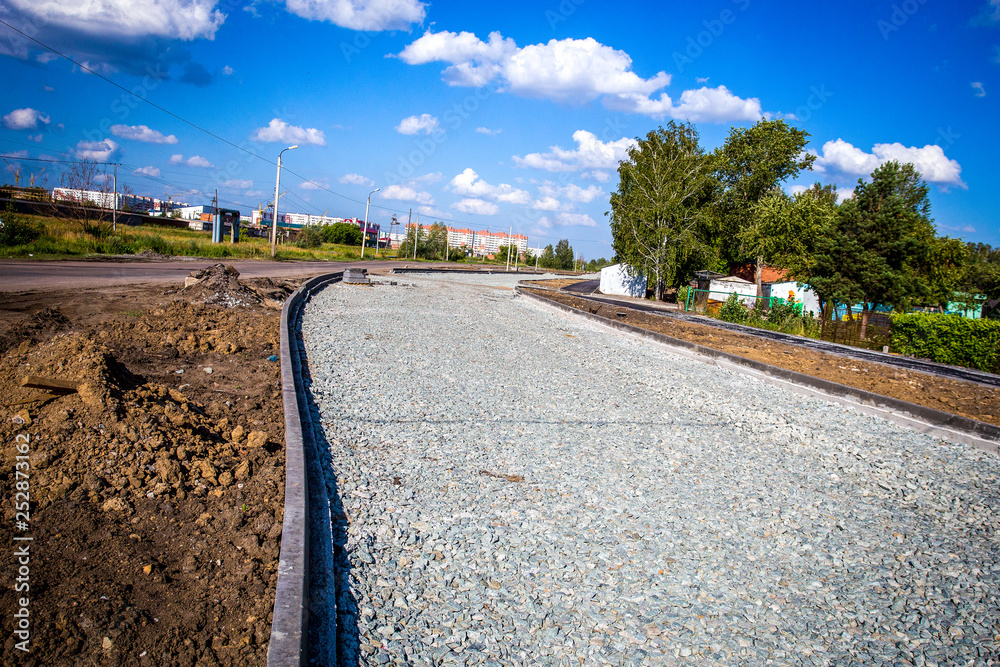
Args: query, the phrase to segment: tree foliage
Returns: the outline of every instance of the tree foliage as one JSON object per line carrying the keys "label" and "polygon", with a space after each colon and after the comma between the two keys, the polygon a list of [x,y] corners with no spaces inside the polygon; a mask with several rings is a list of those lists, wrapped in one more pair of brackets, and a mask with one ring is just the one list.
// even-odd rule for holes
{"label": "tree foliage", "polygon": [[698,131],[690,124],[680,124],[672,121],[636,141],[637,145],[629,149],[628,158],[620,163],[618,171],[620,180],[618,190],[611,195],[611,230],[616,257],[634,274],[652,274],[656,299],[661,299],[665,286],[673,283],[682,262],[695,251],[702,242],[702,229],[708,221],[717,185],[713,172],[713,159],[700,147]]}
{"label": "tree foliage", "polygon": [[768,238],[753,231],[760,228],[758,216],[774,212],[774,207],[780,204],[772,198],[783,196],[780,190],[781,183],[798,176],[801,171],[810,169],[816,157],[804,152],[810,134],[787,124],[782,120],[762,120],[750,128],[733,128],[724,144],[717,152],[717,175],[724,188],[719,204],[719,225],[724,239],[738,239],[739,243],[725,243],[721,249],[724,256],[731,261],[753,261],[756,266],[757,295],[761,295],[761,271],[763,263],[773,263],[780,255],[780,248],[768,242]]}

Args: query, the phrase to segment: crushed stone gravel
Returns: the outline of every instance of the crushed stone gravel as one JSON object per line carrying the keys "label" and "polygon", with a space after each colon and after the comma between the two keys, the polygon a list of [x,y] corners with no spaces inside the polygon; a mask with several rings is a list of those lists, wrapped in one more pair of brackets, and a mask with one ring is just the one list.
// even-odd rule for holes
{"label": "crushed stone gravel", "polygon": [[689,360],[539,308],[513,292],[515,276],[407,276],[410,286],[331,286],[310,301],[302,321],[315,419],[320,425],[338,546],[339,663],[364,665],[763,664],[1000,665],[1000,459],[963,445],[942,442],[838,405],[797,395],[733,372]]}

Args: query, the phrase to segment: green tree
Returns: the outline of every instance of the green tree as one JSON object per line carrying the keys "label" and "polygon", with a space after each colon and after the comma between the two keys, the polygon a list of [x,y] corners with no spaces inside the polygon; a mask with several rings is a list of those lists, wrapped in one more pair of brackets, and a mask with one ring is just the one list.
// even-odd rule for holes
{"label": "green tree", "polygon": [[782,183],[797,176],[803,169],[810,169],[816,157],[803,152],[809,137],[808,133],[788,125],[782,120],[761,120],[751,128],[732,128],[724,145],[717,150],[717,174],[725,189],[719,205],[719,221],[724,254],[732,261],[752,261],[755,265],[755,279],[758,297],[762,294],[762,267],[769,257],[760,253],[768,248],[758,243],[730,244],[728,240],[737,238],[742,227],[757,225],[756,216],[765,209],[760,208],[762,200],[779,192]]}
{"label": "green tree", "polygon": [[[876,169],[867,184],[860,178],[853,197],[839,207],[835,222],[818,241],[816,258],[810,284],[826,289],[830,297],[847,304],[862,303],[860,338],[866,340],[868,320],[874,306],[879,304],[903,310],[920,301],[943,298],[947,289],[944,284],[952,279],[933,263],[954,253],[954,244],[937,239],[929,213],[928,187],[912,164],[890,161]],[[961,257],[953,256],[948,261],[961,261]]]}
{"label": "green tree", "polygon": [[553,268],[564,270],[572,270],[575,258],[575,255],[572,247],[569,243],[568,239],[563,239],[557,242],[554,251],[554,264]]}
{"label": "green tree", "polygon": [[556,263],[554,250],[552,244],[548,244],[543,250],[539,258],[538,265],[543,268],[556,268]]}
{"label": "green tree", "polygon": [[323,227],[325,242],[344,245],[357,246],[361,245],[362,237],[360,228],[356,225],[349,223],[335,223]]}
{"label": "green tree", "polygon": [[702,232],[709,217],[717,186],[713,173],[713,159],[700,147],[698,131],[690,124],[680,124],[672,121],[649,134],[628,151],[628,159],[621,162],[618,171],[620,180],[618,190],[610,196],[612,245],[617,257],[634,275],[652,273],[655,299],[662,299],[664,287],[675,282],[679,265],[702,244]]}

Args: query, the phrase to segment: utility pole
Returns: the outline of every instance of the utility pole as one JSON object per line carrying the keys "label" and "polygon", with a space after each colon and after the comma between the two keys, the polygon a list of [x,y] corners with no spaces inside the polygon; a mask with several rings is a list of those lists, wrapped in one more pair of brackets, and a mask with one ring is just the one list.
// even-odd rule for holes
{"label": "utility pole", "polygon": [[417,248],[420,228],[419,223],[419,213],[416,220],[415,228],[414,251],[413,258],[415,262],[417,255]]}
{"label": "utility pole", "polygon": [[508,243],[507,245],[508,249],[506,267],[506,271],[510,271],[510,265],[511,245],[512,227],[511,225],[510,230],[508,237]]}
{"label": "utility pole", "polygon": [[116,232],[117,213],[118,207],[118,200],[117,177],[117,169],[118,165],[117,162],[114,166],[114,194],[113,217],[113,232]]}

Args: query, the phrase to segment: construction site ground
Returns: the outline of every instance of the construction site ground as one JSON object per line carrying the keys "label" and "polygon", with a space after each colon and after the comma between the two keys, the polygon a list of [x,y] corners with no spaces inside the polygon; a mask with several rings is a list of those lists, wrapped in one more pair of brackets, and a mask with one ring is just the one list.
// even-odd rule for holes
{"label": "construction site ground", "polygon": [[[265,665],[283,517],[283,420],[278,355],[280,305],[299,280],[242,279],[218,265],[190,287],[163,283],[0,293],[0,483],[5,488],[0,540],[9,545],[18,537],[30,537],[31,651],[18,659],[25,665]],[[791,346],[613,306],[602,306],[596,314],[639,326],[760,361],[1000,425],[1000,397],[997,390],[803,350]],[[19,602],[12,580],[19,567],[11,549],[7,549],[0,605],[6,654],[15,656],[14,614]],[[17,444],[27,437],[30,448],[28,479],[31,512],[22,526],[15,505]],[[76,391],[31,402],[43,389],[20,386],[27,377],[72,384]],[[546,297],[587,310],[595,304],[547,290]]]}
{"label": "construction site ground", "polygon": [[[894,368],[882,364],[850,359],[843,356],[804,349],[800,347],[692,322],[686,322],[629,308],[624,301],[618,304],[599,304],[562,292],[538,289],[535,293],[563,304],[612,320],[623,321],[631,325],[732,354],[845,385],[1000,426],[1000,390],[975,383],[943,379],[930,374]],[[537,281],[546,288],[564,287],[574,281],[565,280],[555,284],[549,281]]]}
{"label": "construction site ground", "polygon": [[[278,355],[280,304],[299,282],[259,278],[243,281],[218,265],[193,286],[155,284],[0,293],[0,484],[5,491],[0,539],[5,544],[30,544],[30,590],[16,594],[12,575],[20,568],[11,548],[5,549],[4,580],[0,600],[5,653],[24,665],[265,665],[269,637],[283,515],[284,475],[283,416]],[[30,450],[27,483],[31,513],[18,516],[15,506],[17,447],[27,439]],[[17,604],[25,594],[30,601],[30,653],[18,652],[12,625]],[[20,386],[28,378],[72,385],[71,393],[30,401],[46,391]]]}

